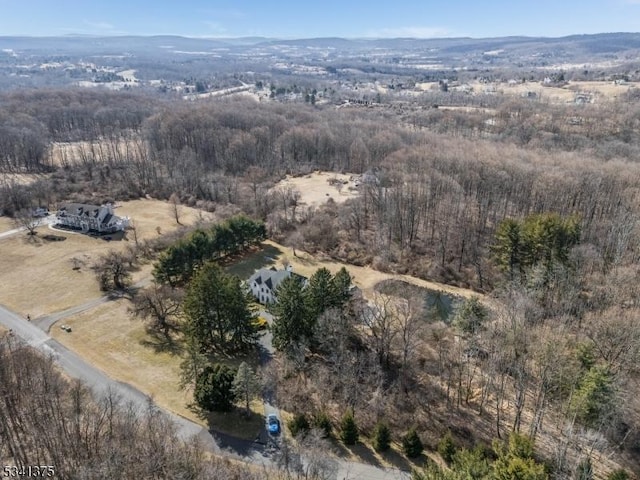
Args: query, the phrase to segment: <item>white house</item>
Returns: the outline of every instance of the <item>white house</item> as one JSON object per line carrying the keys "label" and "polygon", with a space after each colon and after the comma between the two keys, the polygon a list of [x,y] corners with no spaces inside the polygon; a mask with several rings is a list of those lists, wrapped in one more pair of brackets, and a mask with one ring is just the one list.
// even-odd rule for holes
{"label": "white house", "polygon": [[305,286],[307,282],[307,278],[291,271],[291,266],[284,270],[278,270],[273,267],[269,269],[264,268],[257,271],[250,277],[247,283],[257,301],[264,304],[277,302],[276,291],[277,288],[283,280],[291,276],[295,278]]}
{"label": "white house", "polygon": [[90,231],[102,233],[112,233],[126,229],[129,224],[129,217],[120,217],[115,215],[111,204],[107,204],[100,206],[76,203],[64,204],[58,211],[56,215],[56,224],[81,230],[86,233]]}

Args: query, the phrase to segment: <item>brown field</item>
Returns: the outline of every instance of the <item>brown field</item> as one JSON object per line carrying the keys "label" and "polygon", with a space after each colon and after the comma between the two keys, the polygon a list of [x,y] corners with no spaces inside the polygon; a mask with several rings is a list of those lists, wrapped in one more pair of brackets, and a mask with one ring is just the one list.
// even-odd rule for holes
{"label": "brown field", "polygon": [[[348,199],[358,196],[358,191],[348,189],[354,186],[354,182],[349,179],[357,175],[322,172],[317,171],[311,174],[299,177],[294,177],[288,176],[273,188],[290,187],[296,188],[301,193],[300,204],[307,206],[316,206],[325,203],[330,197],[337,203],[342,203]],[[328,180],[334,178],[347,183],[343,185],[342,191],[339,192],[335,186],[329,184]]]}
{"label": "brown field", "polygon": [[127,311],[129,300],[121,299],[100,305],[93,309],[63,320],[64,324],[68,325],[73,329],[69,334],[54,325],[51,330],[51,335],[92,364],[102,370],[114,379],[132,384],[148,395],[152,396],[158,404],[195,421],[201,421],[185,406],[190,400],[190,393],[178,390],[180,357],[155,349],[152,338],[148,335],[142,322],[131,318]]}
{"label": "brown field", "polygon": [[0,216],[0,233],[8,231],[16,228],[16,226],[14,222],[11,218],[3,216]]}
{"label": "brown field", "polygon": [[[26,233],[20,233],[0,240],[0,303],[23,315],[29,314],[34,318],[81,304],[88,300],[102,296],[91,267],[100,256],[110,250],[124,250],[128,244],[133,242],[133,236],[130,231],[121,241],[107,241],[80,234],[50,230],[47,226],[40,226],[36,239],[30,240]],[[138,200],[122,203],[116,210],[119,215],[132,217],[140,239],[148,239],[158,235],[158,227],[163,234],[177,227],[167,202],[153,200]],[[194,223],[199,219],[199,210],[181,206],[182,211],[181,222],[186,225]],[[65,237],[65,241],[48,241],[41,238],[47,234]],[[134,282],[139,280],[151,270],[147,267],[134,274]],[[73,270],[72,258],[80,259],[82,266],[79,270]],[[0,226],[4,227],[7,219],[2,219]]]}

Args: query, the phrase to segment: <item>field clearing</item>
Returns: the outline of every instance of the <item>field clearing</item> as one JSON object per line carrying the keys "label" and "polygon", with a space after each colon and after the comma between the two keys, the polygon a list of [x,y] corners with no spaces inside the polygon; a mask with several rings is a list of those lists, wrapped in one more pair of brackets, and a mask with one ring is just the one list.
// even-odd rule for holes
{"label": "field clearing", "polygon": [[[629,83],[619,85],[609,81],[573,81],[562,87],[544,86],[539,82],[532,82],[518,83],[511,85],[503,83],[493,84],[496,89],[497,94],[509,95],[522,97],[533,91],[542,102],[559,103],[570,103],[574,102],[576,93],[581,92],[592,94],[594,103],[612,100],[634,88],[635,84]],[[488,85],[477,82],[473,82],[469,84],[473,87],[474,92],[482,92],[486,89]]]}
{"label": "field clearing", "polygon": [[[329,198],[333,199],[336,203],[344,203],[347,199],[357,197],[360,193],[356,190],[350,190],[350,187],[356,187],[352,179],[358,175],[323,172],[318,171],[311,174],[299,177],[293,177],[289,176],[275,185],[274,189],[291,187],[297,189],[300,193],[300,204],[307,206],[317,206],[325,203]],[[344,183],[341,192],[327,181],[331,179],[336,179]]]}
{"label": "field clearing", "polygon": [[[29,314],[34,318],[75,306],[102,295],[91,267],[98,258],[110,250],[124,251],[128,244],[133,243],[133,233],[128,231],[123,240],[109,241],[80,234],[50,230],[48,226],[41,226],[35,239],[31,241],[25,232],[0,239],[0,303],[23,315]],[[158,236],[158,227],[163,234],[175,230],[177,226],[167,202],[155,200],[137,200],[123,203],[115,210],[118,215],[132,217],[140,240]],[[181,222],[185,225],[194,224],[199,218],[199,210],[181,206]],[[149,265],[133,275],[134,283],[149,275],[150,269]],[[41,238],[48,234],[65,237],[64,241],[48,241]],[[82,266],[77,270],[73,270],[75,257]],[[2,218],[3,226],[7,220]]]}

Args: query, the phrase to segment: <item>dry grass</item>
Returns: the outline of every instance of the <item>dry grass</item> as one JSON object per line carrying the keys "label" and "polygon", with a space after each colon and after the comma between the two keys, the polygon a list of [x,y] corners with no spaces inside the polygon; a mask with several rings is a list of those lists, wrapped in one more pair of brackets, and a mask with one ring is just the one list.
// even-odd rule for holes
{"label": "dry grass", "polygon": [[[38,236],[32,240],[23,232],[0,240],[0,303],[23,315],[29,314],[35,317],[66,309],[102,295],[90,267],[103,254],[112,249],[122,251],[132,242],[133,235],[129,232],[124,240],[111,242],[74,233],[51,231],[46,225],[38,228]],[[174,230],[177,226],[167,203],[155,200],[138,200],[124,203],[116,209],[119,215],[130,216],[134,221],[140,239],[152,238],[158,235],[158,228],[164,233]],[[182,211],[181,222],[186,225],[196,222],[200,211],[186,207],[180,207]],[[46,241],[41,238],[48,234],[67,237],[64,241]],[[134,282],[149,274],[149,266],[134,274]],[[78,270],[73,270],[72,258],[78,258],[84,265]]]}
{"label": "dry grass", "polygon": [[[295,188],[301,193],[300,203],[309,206],[317,206],[325,203],[330,197],[337,203],[341,203],[350,198],[358,196],[357,190],[350,190],[349,187],[354,187],[354,183],[350,179],[352,174],[343,174],[324,172],[316,172],[300,177],[294,177],[288,176],[277,184],[274,188],[291,187]],[[329,180],[334,178],[342,182],[347,182],[339,193],[337,188],[329,183]]]}
{"label": "dry grass", "polygon": [[16,228],[14,221],[10,218],[5,216],[0,216],[0,233],[8,231],[13,229]]}
{"label": "dry grass", "polygon": [[68,333],[55,326],[51,329],[51,335],[90,363],[103,371],[112,378],[132,385],[153,398],[157,404],[201,424],[206,424],[186,407],[191,400],[191,393],[178,388],[180,380],[180,357],[166,352],[158,351],[151,336],[147,333],[143,323],[137,320],[132,320],[127,311],[130,301],[122,299],[106,303],[95,308],[64,320],[64,324],[69,325],[73,332]]}
{"label": "dry grass", "polygon": [[275,259],[276,268],[283,268],[283,261],[288,261],[293,267],[294,271],[308,277],[312,275],[319,268],[324,267],[334,273],[345,266],[354,279],[354,284],[362,290],[365,296],[372,296],[375,285],[384,280],[392,279],[401,280],[426,289],[440,291],[467,298],[474,295],[482,298],[482,295],[470,290],[424,280],[407,275],[394,274],[381,272],[368,267],[355,266],[331,260],[320,260],[298,250],[296,252],[298,256],[294,258],[292,249],[271,241],[266,241],[265,244],[282,252]]}

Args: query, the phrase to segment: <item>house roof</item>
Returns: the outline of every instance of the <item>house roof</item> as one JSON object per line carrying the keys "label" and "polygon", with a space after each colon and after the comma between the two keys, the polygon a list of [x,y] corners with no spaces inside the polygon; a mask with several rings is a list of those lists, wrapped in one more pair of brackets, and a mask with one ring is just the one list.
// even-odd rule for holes
{"label": "house roof", "polygon": [[100,206],[78,203],[70,203],[62,206],[59,210],[58,214],[67,215],[78,216],[97,217],[100,209]]}
{"label": "house roof", "polygon": [[[58,212],[58,216],[75,216],[97,218],[100,212],[103,207],[95,205],[78,203],[69,203],[61,206]],[[108,212],[101,221],[102,224],[108,225],[115,216]]]}
{"label": "house roof", "polygon": [[251,284],[255,281],[259,285],[263,283],[271,290],[274,291],[286,277],[292,276],[299,281],[304,282],[306,277],[284,270],[267,269],[263,268],[255,272],[249,279],[249,284]]}

